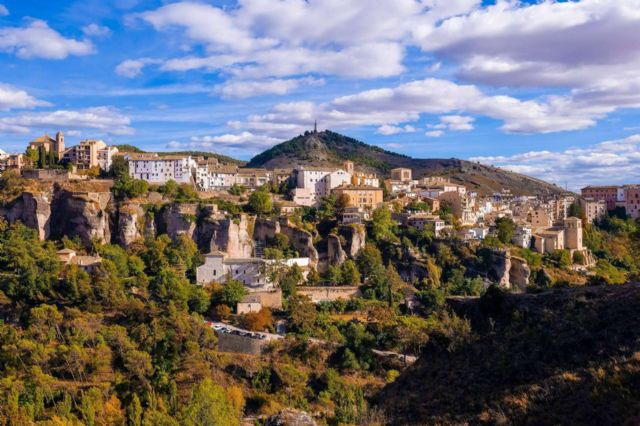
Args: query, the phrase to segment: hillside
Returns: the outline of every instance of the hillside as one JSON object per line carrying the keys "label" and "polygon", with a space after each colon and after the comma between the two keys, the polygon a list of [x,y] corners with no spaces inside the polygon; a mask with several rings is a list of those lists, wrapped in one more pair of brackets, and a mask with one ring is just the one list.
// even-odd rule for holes
{"label": "hillside", "polygon": [[553,194],[563,192],[561,188],[534,178],[479,164],[457,159],[416,159],[369,145],[352,138],[328,130],[316,133],[309,132],[277,145],[253,158],[246,166],[251,167],[280,168],[301,165],[339,165],[346,160],[352,160],[363,169],[377,173],[381,176],[388,176],[390,169],[400,167],[412,168],[415,178],[426,176],[445,176],[450,178],[452,182],[462,184],[473,190],[486,194],[508,189],[517,195],[528,194]]}
{"label": "hillside", "polygon": [[445,337],[432,337],[418,361],[378,395],[377,400],[396,424],[637,424],[640,420],[640,295],[640,284],[560,289],[539,294],[510,295],[492,291],[480,300],[457,300],[454,309],[472,319],[474,333],[467,340],[457,343]]}

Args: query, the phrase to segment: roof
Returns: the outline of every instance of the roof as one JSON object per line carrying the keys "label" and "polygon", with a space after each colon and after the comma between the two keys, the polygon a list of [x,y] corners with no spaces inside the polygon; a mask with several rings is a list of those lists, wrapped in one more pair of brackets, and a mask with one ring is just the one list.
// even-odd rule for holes
{"label": "roof", "polygon": [[244,296],[239,303],[261,303],[261,299],[260,296],[256,295],[252,295],[251,294]]}
{"label": "roof", "polygon": [[92,256],[75,256],[71,261],[72,264],[76,264],[79,266],[88,266],[96,264],[101,262],[101,258],[100,257]]}
{"label": "roof", "polygon": [[129,160],[138,161],[159,161],[176,160],[180,160],[190,157],[185,155],[179,155],[171,154],[161,155],[157,153],[131,153],[127,155]]}
{"label": "roof", "polygon": [[219,164],[217,165],[208,165],[207,168],[209,173],[235,174],[238,172],[238,167],[234,165],[223,165]]}
{"label": "roof", "polygon": [[58,251],[57,250],[57,254],[68,254],[75,253],[75,250],[70,249],[68,248],[64,248],[66,249],[62,249]]}
{"label": "roof", "polygon": [[341,186],[334,188],[335,191],[342,190],[356,190],[379,191],[377,190],[382,191],[382,188],[372,186],[368,185],[343,185],[345,186]]}
{"label": "roof", "polygon": [[47,143],[47,142],[51,143],[55,143],[57,141],[47,135],[43,135],[43,136],[38,137],[31,141],[30,144],[34,144]]}

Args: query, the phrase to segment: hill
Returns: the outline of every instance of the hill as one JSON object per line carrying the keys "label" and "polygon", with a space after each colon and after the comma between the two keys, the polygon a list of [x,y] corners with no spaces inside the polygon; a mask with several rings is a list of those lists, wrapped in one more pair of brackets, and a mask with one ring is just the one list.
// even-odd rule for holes
{"label": "hill", "polygon": [[328,130],[317,133],[309,132],[277,145],[252,158],[247,167],[281,168],[301,165],[334,166],[340,165],[346,160],[351,160],[365,170],[376,173],[384,177],[388,176],[391,169],[399,167],[411,168],[415,178],[424,176],[440,176],[449,177],[452,182],[464,185],[473,190],[487,195],[507,188],[517,195],[531,194],[536,195],[546,195],[564,192],[561,188],[538,179],[488,166],[457,159],[416,159],[367,144],[352,138]]}
{"label": "hill", "polygon": [[535,295],[529,294],[517,295],[491,291],[481,299],[455,301],[454,309],[471,320],[473,332],[469,338],[458,342],[444,336],[432,337],[418,361],[378,395],[377,400],[396,424],[638,424],[640,418],[640,284],[558,289]]}

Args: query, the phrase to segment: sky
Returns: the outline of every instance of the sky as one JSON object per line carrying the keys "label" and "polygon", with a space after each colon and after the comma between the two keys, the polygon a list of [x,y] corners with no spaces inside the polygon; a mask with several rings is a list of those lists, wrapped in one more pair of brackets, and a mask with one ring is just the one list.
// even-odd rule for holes
{"label": "sky", "polygon": [[118,0],[0,0],[0,150],[20,153],[34,136],[64,130],[68,146],[86,138],[102,139],[111,144],[130,143],[149,151],[207,150],[245,159],[312,128],[317,119],[319,129],[331,129],[389,150],[420,158],[465,158],[532,175],[574,189],[589,184],[640,182],[640,0],[522,1],[442,0],[216,0],[203,1]]}

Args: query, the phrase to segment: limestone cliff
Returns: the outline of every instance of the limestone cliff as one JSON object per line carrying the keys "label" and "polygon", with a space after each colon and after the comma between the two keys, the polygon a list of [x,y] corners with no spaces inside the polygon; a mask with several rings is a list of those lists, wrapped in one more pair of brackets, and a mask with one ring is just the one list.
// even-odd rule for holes
{"label": "limestone cliff", "polygon": [[13,200],[0,206],[0,217],[5,218],[10,224],[19,221],[36,230],[40,239],[44,239],[49,238],[50,234],[51,202],[54,193],[48,192],[37,193],[25,192]]}
{"label": "limestone cliff", "polygon": [[509,289],[524,291],[529,283],[531,272],[528,264],[525,259],[511,255],[510,250],[492,250],[491,253],[489,274],[489,278],[496,282],[500,286]]}
{"label": "limestone cliff", "polygon": [[328,266],[340,266],[344,263],[347,258],[347,253],[343,250],[339,235],[331,234],[327,236],[327,260]]}
{"label": "limestone cliff", "polygon": [[112,192],[74,192],[63,189],[56,189],[50,208],[51,213],[50,220],[50,238],[59,238],[65,236],[72,238],[79,237],[85,246],[89,247],[94,239],[103,242],[111,242],[111,232],[110,215],[114,209]]}
{"label": "limestone cliff", "polygon": [[301,257],[309,257],[311,267],[317,266],[319,258],[318,252],[314,245],[313,236],[310,232],[300,229],[289,223],[287,219],[277,220],[258,218],[255,223],[253,235],[253,239],[263,243],[267,240],[273,238],[276,234],[281,233],[287,236],[291,244],[298,252]]}
{"label": "limestone cliff", "polygon": [[119,206],[117,216],[117,228],[116,239],[119,244],[126,248],[130,246],[136,240],[144,238],[145,234],[146,216],[144,209],[137,203],[126,202]]}

